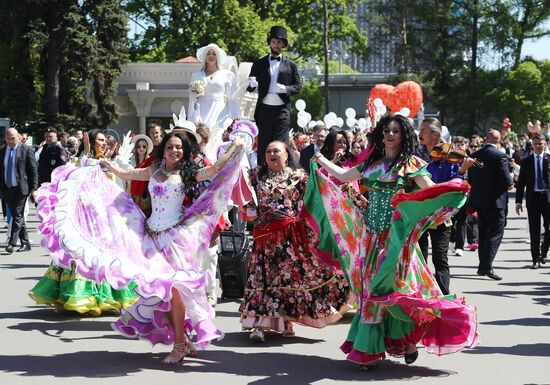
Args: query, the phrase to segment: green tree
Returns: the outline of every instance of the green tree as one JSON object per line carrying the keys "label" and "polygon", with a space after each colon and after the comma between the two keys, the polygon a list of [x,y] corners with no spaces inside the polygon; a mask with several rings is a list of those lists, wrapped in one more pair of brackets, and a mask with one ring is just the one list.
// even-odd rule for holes
{"label": "green tree", "polygon": [[513,124],[513,129],[523,133],[528,121],[550,121],[550,106],[548,102],[550,99],[550,61],[539,62],[533,61],[526,61],[521,63],[515,68],[509,71],[500,94],[502,106],[503,115],[509,117]]}
{"label": "green tree", "polygon": [[524,43],[528,39],[536,39],[550,35],[550,28],[547,27],[547,23],[550,19],[550,0],[498,0],[490,3],[490,11],[491,17],[488,21],[487,26],[489,30],[488,37],[488,42],[498,51],[503,55],[503,60],[502,64],[505,65],[510,61],[514,67],[518,66],[521,60],[521,56]]}

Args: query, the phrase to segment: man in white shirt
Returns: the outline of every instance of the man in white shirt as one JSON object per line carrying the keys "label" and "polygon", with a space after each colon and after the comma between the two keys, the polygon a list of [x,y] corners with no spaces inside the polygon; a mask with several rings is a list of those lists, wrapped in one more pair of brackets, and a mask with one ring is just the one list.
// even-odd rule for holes
{"label": "man in white shirt", "polygon": [[269,143],[276,140],[288,144],[290,127],[290,96],[297,94],[301,88],[301,81],[298,69],[295,63],[283,56],[283,51],[288,45],[286,28],[279,26],[272,27],[267,39],[271,53],[253,63],[249,77],[248,91],[253,92],[257,87],[259,96],[255,111],[254,118],[259,129],[257,157],[259,166],[263,164],[265,157],[265,152]]}

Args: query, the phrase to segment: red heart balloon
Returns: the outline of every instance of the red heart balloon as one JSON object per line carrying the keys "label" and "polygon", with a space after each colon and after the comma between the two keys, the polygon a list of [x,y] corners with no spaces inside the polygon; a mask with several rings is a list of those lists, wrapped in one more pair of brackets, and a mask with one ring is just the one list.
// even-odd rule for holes
{"label": "red heart balloon", "polygon": [[419,84],[413,81],[407,81],[399,84],[395,87],[387,84],[376,84],[371,90],[370,97],[375,98],[380,98],[387,107],[389,107],[392,113],[398,112],[405,107],[409,108],[410,112],[409,117],[415,117],[422,104],[423,98],[422,90]]}

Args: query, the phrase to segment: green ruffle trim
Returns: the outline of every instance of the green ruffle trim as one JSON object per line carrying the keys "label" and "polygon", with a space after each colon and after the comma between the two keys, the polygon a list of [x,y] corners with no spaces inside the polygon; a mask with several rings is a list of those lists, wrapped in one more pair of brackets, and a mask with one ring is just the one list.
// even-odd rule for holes
{"label": "green ruffle trim", "polygon": [[46,273],[29,293],[29,296],[39,304],[54,307],[62,306],[67,310],[89,315],[97,316],[106,311],[119,311],[130,306],[138,299],[134,289],[137,285],[133,282],[124,288],[119,290],[114,289],[106,281],[99,284],[84,278],[73,269],[65,269],[50,265]]}
{"label": "green ruffle trim", "polygon": [[385,339],[387,337],[397,340],[402,339],[411,334],[416,325],[410,318],[398,305],[388,306],[388,310],[384,315],[383,322],[377,323],[362,323],[360,314],[356,314],[352,322],[348,333],[347,340],[353,342],[353,349],[370,354],[378,354],[386,352]]}

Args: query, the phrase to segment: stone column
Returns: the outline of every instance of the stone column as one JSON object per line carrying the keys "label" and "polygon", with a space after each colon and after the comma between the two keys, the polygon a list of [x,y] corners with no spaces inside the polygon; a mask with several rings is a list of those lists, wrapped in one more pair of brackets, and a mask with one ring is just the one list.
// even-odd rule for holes
{"label": "stone column", "polygon": [[146,119],[149,115],[152,104],[154,97],[153,93],[149,90],[128,90],[128,94],[130,101],[135,105],[137,115],[139,119],[139,132],[142,134],[146,134]]}

